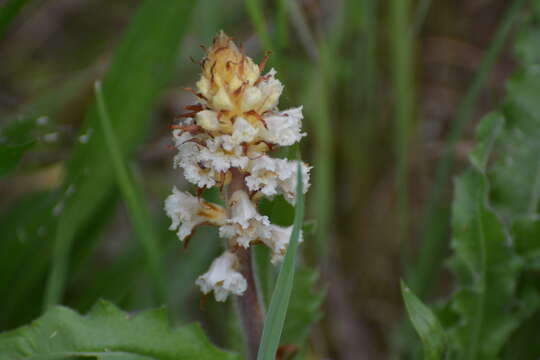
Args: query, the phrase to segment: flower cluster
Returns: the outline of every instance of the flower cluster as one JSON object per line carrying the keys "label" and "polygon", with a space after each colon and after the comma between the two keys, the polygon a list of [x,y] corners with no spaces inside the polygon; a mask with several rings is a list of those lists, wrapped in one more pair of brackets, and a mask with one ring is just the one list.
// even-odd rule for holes
{"label": "flower cluster", "polygon": [[[297,162],[272,157],[268,155],[278,147],[289,146],[301,140],[306,134],[301,131],[302,107],[281,111],[276,108],[284,86],[275,77],[275,70],[262,74],[266,59],[259,65],[243,54],[229,37],[221,31],[215,38],[202,63],[202,74],[195,90],[190,89],[198,98],[199,104],[186,107],[190,112],[180,116],[180,122],[172,126],[175,147],[179,150],[174,159],[174,167],[182,169],[186,179],[197,186],[200,194],[205,188],[219,187],[226,196],[226,207],[213,204],[193,195],[173,188],[173,193],[166,199],[165,209],[172,222],[170,230],[176,230],[180,241],[186,241],[197,225],[204,224],[218,226],[220,237],[227,240],[228,250],[213,262],[209,271],[198,278],[196,283],[206,295],[213,290],[216,300],[225,301],[229,294],[242,295],[247,287],[246,280],[238,270],[238,260],[234,249],[247,248],[255,244],[264,244],[272,250],[272,264],[282,261],[288,245],[292,227],[282,227],[271,224],[268,218],[257,211],[257,201],[263,196],[281,195],[293,205],[296,197]],[[309,188],[309,165],[301,164],[303,192]]]}

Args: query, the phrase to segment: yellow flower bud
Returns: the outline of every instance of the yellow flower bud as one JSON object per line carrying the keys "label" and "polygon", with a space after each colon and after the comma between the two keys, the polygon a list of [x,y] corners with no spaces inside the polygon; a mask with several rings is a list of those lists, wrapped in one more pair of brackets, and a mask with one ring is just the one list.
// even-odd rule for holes
{"label": "yellow flower bud", "polygon": [[[231,134],[236,117],[242,117],[250,122],[255,128],[263,126],[260,122],[260,117],[255,112],[263,100],[260,90],[254,87],[261,77],[259,65],[255,64],[252,59],[241,52],[231,39],[222,31],[214,38],[213,45],[208,50],[202,65],[202,77],[197,83],[198,92],[205,99],[207,107],[219,113],[220,129],[213,128],[208,130],[217,131]],[[253,113],[244,114],[249,111]]]}

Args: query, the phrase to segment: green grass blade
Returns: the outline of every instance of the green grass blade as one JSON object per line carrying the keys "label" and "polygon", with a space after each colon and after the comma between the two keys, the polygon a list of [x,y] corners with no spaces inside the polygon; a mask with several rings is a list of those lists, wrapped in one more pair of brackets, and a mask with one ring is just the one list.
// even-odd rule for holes
{"label": "green grass blade", "polygon": [[288,31],[288,12],[289,0],[278,0],[277,5],[276,18],[275,23],[276,21],[276,35],[275,37],[277,45],[281,49],[285,48],[288,44],[288,40],[289,36]]}
{"label": "green grass blade", "polygon": [[100,121],[102,129],[112,161],[112,165],[119,188],[126,203],[132,222],[145,253],[148,264],[149,270],[153,277],[155,283],[157,296],[160,302],[165,303],[167,299],[164,273],[162,272],[161,253],[159,246],[159,236],[157,235],[152,222],[150,213],[145,205],[140,191],[135,190],[141,186],[136,186],[134,182],[134,178],[124,160],[111,124],[100,82],[95,82],[95,90]]}
{"label": "green grass blade", "polygon": [[[317,165],[314,169],[313,183],[315,183],[313,193],[314,203],[318,204],[314,214],[319,226],[319,230],[316,235],[316,253],[319,259],[323,261],[325,257],[329,235],[331,231],[330,224],[330,220],[333,214],[333,193],[334,181],[333,177],[334,167],[333,158],[334,154],[333,145],[333,131],[331,125],[331,121],[329,105],[329,95],[328,82],[316,74],[314,74],[313,82],[315,82],[313,89],[310,93],[316,95],[312,99],[317,99],[317,103],[306,104],[306,111],[308,115],[314,123],[314,137],[317,145],[314,156],[314,161]],[[318,69],[324,70],[324,66],[321,65]],[[323,57],[325,52],[321,52],[321,57]]]}
{"label": "green grass blade", "polygon": [[429,307],[423,304],[416,296],[406,285],[402,280],[401,283],[401,290],[408,314],[411,321],[422,341],[424,345],[424,360],[441,360],[445,351],[447,341],[445,331],[440,323]]}
{"label": "green grass blade", "polygon": [[412,61],[412,39],[409,34],[409,0],[395,0],[392,1],[390,21],[393,30],[392,43],[393,56],[392,71],[394,91],[395,115],[395,154],[397,165],[397,197],[398,225],[397,234],[399,242],[403,242],[406,238],[408,227],[408,158],[413,122],[414,91],[413,74],[414,69]]}
{"label": "green grass blade", "polygon": [[[519,17],[520,11],[528,0],[516,0],[510,5],[505,16],[495,34],[487,52],[482,61],[477,73],[460,104],[450,130],[449,136],[447,140],[448,150],[437,166],[435,177],[435,183],[430,198],[430,202],[426,209],[424,224],[420,232],[421,245],[417,265],[409,270],[408,283],[421,299],[428,294],[435,280],[441,265],[448,230],[448,226],[443,226],[437,220],[445,206],[444,191],[448,185],[453,164],[456,143],[461,138],[465,125],[472,117],[476,102],[482,90],[486,86],[490,72],[503,48],[510,33],[512,26]],[[444,213],[448,213],[447,209]]]}
{"label": "green grass blade", "polygon": [[2,38],[11,22],[20,11],[20,10],[26,6],[29,0],[8,0],[5,4],[0,7],[0,38]]}
{"label": "green grass blade", "polygon": [[[317,205],[314,215],[318,225],[318,230],[316,234],[316,254],[321,264],[326,261],[328,241],[331,230],[331,220],[334,210],[334,182],[335,166],[334,162],[335,152],[333,140],[335,136],[332,118],[335,110],[332,106],[332,98],[338,79],[336,75],[335,67],[340,61],[338,55],[345,33],[345,18],[346,12],[343,6],[338,8],[335,21],[336,25],[330,34],[322,40],[317,51],[317,63],[308,68],[309,74],[304,91],[303,103],[306,110],[306,119],[311,119],[314,132],[315,151],[313,156],[315,165],[313,179],[314,188],[312,197]],[[302,23],[307,24],[307,19],[303,18]],[[291,11],[296,7],[291,6]],[[310,35],[311,39],[315,38]]]}
{"label": "green grass blade", "polygon": [[245,0],[245,4],[248,14],[251,19],[254,26],[262,44],[265,49],[270,50],[272,49],[272,43],[264,16],[262,5],[260,0]]}
{"label": "green grass blade", "polygon": [[287,312],[289,302],[294,280],[295,268],[295,260],[300,232],[302,225],[304,210],[304,202],[301,167],[298,161],[297,172],[297,176],[295,216],[293,228],[289,245],[283,264],[280,271],[272,297],[263,332],[257,360],[275,360],[277,351]]}
{"label": "green grass blade", "polygon": [[[140,7],[126,33],[103,83],[113,128],[118,137],[118,144],[121,152],[127,156],[141,143],[146,133],[151,111],[155,104],[162,88],[168,82],[178,56],[182,37],[185,31],[194,1],[162,0],[158,7],[153,0],[146,0]],[[52,268],[48,281],[44,303],[46,307],[61,302],[64,291],[70,255],[74,240],[78,233],[100,209],[108,195],[113,191],[114,177],[109,168],[109,155],[102,151],[106,146],[105,139],[97,134],[86,144],[78,144],[68,166],[66,186],[74,185],[75,191],[65,206],[59,220],[53,253]],[[89,129],[99,128],[99,120],[96,107],[92,106],[88,114],[86,124]]]}
{"label": "green grass blade", "polygon": [[414,22],[411,36],[415,36],[421,31],[422,27],[424,24],[428,14],[431,3],[431,0],[420,0],[417,5],[414,17]]}

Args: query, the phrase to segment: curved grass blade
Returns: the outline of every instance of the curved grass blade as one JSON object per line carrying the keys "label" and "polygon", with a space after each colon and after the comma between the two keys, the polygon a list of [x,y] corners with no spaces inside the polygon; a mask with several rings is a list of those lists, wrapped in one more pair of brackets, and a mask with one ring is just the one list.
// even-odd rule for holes
{"label": "curved grass blade", "polygon": [[415,101],[414,84],[413,43],[408,30],[409,24],[409,18],[410,2],[403,0],[395,0],[391,2],[390,19],[394,34],[392,38],[392,71],[395,107],[394,112],[395,121],[394,125],[396,168],[397,212],[397,235],[399,243],[406,243],[408,230],[410,221],[408,216],[409,212],[408,182],[409,164],[409,150],[414,127],[414,105]]}
{"label": "curved grass blade", "polygon": [[285,48],[288,44],[289,39],[288,28],[288,12],[289,0],[279,0],[277,4],[277,9],[275,23],[276,21],[276,42],[280,49]]}
{"label": "curved grass blade", "polygon": [[101,82],[95,82],[95,90],[100,122],[110,155],[117,182],[128,209],[134,227],[142,247],[146,255],[149,270],[154,279],[158,299],[163,303],[167,301],[166,291],[165,278],[162,268],[159,245],[159,237],[154,228],[149,211],[144,204],[144,200],[141,196],[141,192],[136,190],[141,187],[135,185],[133,175],[126,164],[121,152],[108,114],[102,89]]}
{"label": "curved grass blade", "polygon": [[245,4],[248,14],[252,21],[254,26],[263,46],[267,49],[272,50],[272,43],[264,16],[262,5],[260,0],[245,0]]}
{"label": "curved grass blade", "polygon": [[[118,145],[123,154],[128,155],[140,144],[145,135],[150,113],[164,85],[169,81],[180,46],[194,1],[164,0],[157,7],[154,1],[146,0],[140,7],[125,35],[111,66],[104,79],[103,86],[108,99],[108,109],[113,123],[111,124],[118,137]],[[67,276],[70,254],[74,239],[88,221],[97,213],[114,186],[114,176],[110,171],[108,154],[102,151],[105,146],[105,139],[101,136],[93,136],[87,144],[77,146],[68,167],[66,186],[73,185],[76,190],[60,216],[53,253],[52,269],[48,281],[44,303],[45,307],[58,303],[62,300]],[[93,105],[88,114],[86,124],[89,129],[99,127],[97,108]]]}
{"label": "curved grass blade", "polygon": [[304,198],[302,184],[302,173],[299,161],[297,167],[296,205],[295,208],[295,216],[293,228],[288,249],[280,271],[272,297],[263,332],[257,360],[275,360],[276,355],[286,316],[294,280],[295,268],[295,260],[303,217],[304,211]]}
{"label": "curved grass blade", "polygon": [[[317,270],[304,265],[299,265],[296,270],[293,288],[289,304],[289,308],[281,338],[283,344],[295,345],[302,350],[311,332],[312,327],[323,317],[322,307],[325,297],[325,290],[319,289],[317,285],[319,274]],[[304,237],[307,234],[303,232]]]}

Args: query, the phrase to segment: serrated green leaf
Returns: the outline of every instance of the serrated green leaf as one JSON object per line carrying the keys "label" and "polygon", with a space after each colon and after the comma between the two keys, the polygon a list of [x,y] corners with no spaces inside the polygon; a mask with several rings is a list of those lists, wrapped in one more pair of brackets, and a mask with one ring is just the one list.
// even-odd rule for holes
{"label": "serrated green leaf", "polygon": [[236,355],[219,350],[209,342],[198,324],[191,324],[174,330],[170,329],[164,309],[144,311],[133,316],[123,312],[111,303],[99,301],[87,315],[83,316],[68,308],[60,306],[53,307],[32,324],[0,335],[0,360],[45,359],[64,359],[68,357],[92,357],[102,360],[111,360],[119,358],[157,360],[206,359],[210,360],[225,359],[239,359]]}
{"label": "serrated green leaf", "polygon": [[452,267],[458,279],[458,290],[454,296],[452,306],[461,319],[457,327],[453,329],[454,340],[462,359],[478,360],[483,359],[494,359],[507,338],[519,321],[509,309],[512,304],[517,281],[517,277],[523,266],[523,261],[516,255],[512,246],[507,240],[502,224],[486,203],[487,186],[485,177],[477,171],[470,170],[456,180],[456,191],[453,209],[453,234],[452,247],[455,253],[452,259]]}
{"label": "serrated green leaf", "polygon": [[540,162],[537,157],[540,152],[540,106],[536,95],[540,90],[540,72],[532,62],[537,60],[532,49],[537,46],[532,36],[520,39],[518,53],[522,56],[524,65],[509,81],[507,99],[502,110],[485,118],[480,125],[477,132],[478,145],[469,156],[474,167],[457,179],[453,215],[453,234],[452,247],[455,253],[450,262],[457,279],[457,289],[450,304],[455,316],[445,316],[453,326],[450,332],[454,358],[470,360],[498,359],[503,348],[518,328],[538,309],[540,296],[536,282],[532,283],[527,269],[535,269],[539,264],[538,226],[537,221],[540,192]]}
{"label": "serrated green leaf", "polygon": [[324,298],[324,292],[316,288],[318,277],[319,276],[317,271],[306,266],[300,266],[296,271],[293,288],[290,299],[289,308],[282,335],[282,344],[293,344],[299,347],[303,346],[308,336],[313,325],[322,318],[323,314],[321,308]]}
{"label": "serrated green leaf", "polygon": [[540,29],[532,29],[528,27],[518,36],[515,52],[518,56],[524,65],[531,65],[540,62],[540,48],[537,46],[531,46],[531,44],[538,43],[540,40]]}
{"label": "serrated green leaf", "polygon": [[447,139],[448,151],[440,160],[436,170],[434,187],[431,195],[431,199],[426,209],[425,229],[421,231],[420,237],[423,245],[420,251],[419,264],[413,272],[410,284],[421,297],[427,294],[427,289],[432,286],[442,262],[446,238],[448,231],[447,227],[434,225],[442,223],[440,215],[445,213],[445,205],[446,199],[443,195],[448,183],[451,179],[453,164],[456,153],[455,149],[457,144],[463,136],[465,125],[474,118],[474,110],[483,89],[489,82],[489,75],[496,63],[499,56],[502,52],[515,24],[521,19],[522,10],[528,2],[527,0],[517,0],[508,3],[507,8],[496,30],[476,73],[461,102],[451,123],[451,127]]}
{"label": "serrated green leaf", "polygon": [[526,322],[512,338],[510,342],[503,352],[501,359],[508,360],[513,360],[517,359],[524,360],[537,360],[540,353],[540,342],[536,341],[531,341],[531,334],[535,334],[538,330],[538,324],[540,321],[540,312],[530,320]]}
{"label": "serrated green leaf", "polygon": [[520,255],[524,258],[527,263],[527,266],[535,270],[540,270],[540,219],[518,219],[513,224],[511,233],[515,242],[516,249]]}
{"label": "serrated green leaf", "polygon": [[501,133],[505,118],[499,113],[494,113],[485,117],[478,126],[476,132],[476,136],[478,143],[469,155],[471,163],[481,172],[485,172],[490,155],[495,142]]}
{"label": "serrated green leaf", "polygon": [[27,150],[28,151],[35,143],[35,141],[29,141],[22,144],[12,145],[4,144],[0,144],[0,178],[7,175],[16,168],[16,167]]}
{"label": "serrated green leaf", "polygon": [[[514,75],[508,84],[508,95],[504,110],[507,119],[504,127],[496,143],[495,154],[496,160],[488,173],[492,188],[492,204],[508,223],[518,217],[529,214],[537,213],[540,196],[540,160],[537,156],[540,152],[540,125],[540,103],[537,99],[537,95],[540,91],[540,73],[537,66],[530,65],[523,68]],[[528,46],[538,46],[532,43]]]}
{"label": "serrated green leaf", "polygon": [[424,348],[424,359],[429,360],[437,360],[442,359],[447,347],[447,340],[445,332],[439,321],[432,311],[418,299],[414,293],[409,289],[403,281],[401,281],[401,290],[408,314],[411,321],[422,341]]}

